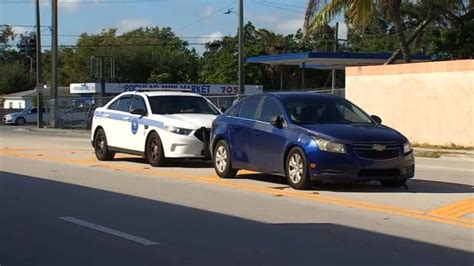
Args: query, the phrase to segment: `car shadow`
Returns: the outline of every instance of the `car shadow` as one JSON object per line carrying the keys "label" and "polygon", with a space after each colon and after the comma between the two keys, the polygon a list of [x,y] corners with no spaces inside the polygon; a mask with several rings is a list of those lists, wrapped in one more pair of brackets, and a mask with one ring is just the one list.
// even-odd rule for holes
{"label": "car shadow", "polygon": [[[213,168],[213,164],[212,161],[195,159],[167,159],[166,161],[166,165],[159,168]],[[139,164],[146,164],[148,167],[149,165],[145,158],[139,157],[123,157],[121,158],[116,158],[112,161],[121,162],[127,162]]]}
{"label": "car shadow", "polygon": [[[407,188],[402,187],[396,188],[383,187],[379,182],[374,181],[366,183],[314,183],[312,188],[310,190],[341,192],[360,192],[385,193],[389,192],[412,193],[474,193],[474,187],[470,185],[446,182],[418,179],[410,179],[407,183]],[[290,188],[285,177],[266,174],[239,174],[234,178],[241,179],[246,179],[258,181],[274,183],[276,186],[271,188],[279,189]]]}
{"label": "car shadow", "polygon": [[[198,265],[396,265],[472,265],[473,260],[471,252],[444,245],[438,245],[409,236],[400,236],[384,233],[384,227],[367,229],[351,226],[350,219],[338,224],[316,216],[302,223],[297,217],[292,222],[278,223],[240,217],[237,213],[230,215],[234,202],[228,202],[229,210],[220,212],[191,207],[163,201],[145,198],[57,181],[0,171],[0,189],[2,212],[0,219],[0,227],[5,228],[0,239],[0,257],[2,265]],[[157,245],[145,246],[129,240],[137,238],[128,234],[129,238],[117,237],[117,233],[127,235],[120,232],[127,232],[157,242]],[[264,200],[253,206],[243,206],[238,208],[257,208],[266,204]],[[308,212],[307,208],[291,204],[295,211]],[[411,228],[421,233],[429,234],[429,228]],[[397,225],[380,221],[389,231]],[[82,223],[71,223],[62,218],[74,218]],[[221,204],[229,200],[223,195]],[[102,229],[94,224],[108,227]],[[285,215],[280,212],[274,212],[279,215]]]}

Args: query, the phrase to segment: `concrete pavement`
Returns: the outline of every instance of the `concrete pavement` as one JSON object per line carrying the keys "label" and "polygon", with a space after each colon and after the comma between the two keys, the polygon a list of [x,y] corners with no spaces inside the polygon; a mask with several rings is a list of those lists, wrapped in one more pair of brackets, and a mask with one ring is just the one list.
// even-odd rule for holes
{"label": "concrete pavement", "polygon": [[[138,157],[124,155],[112,162],[103,163],[95,160],[87,136],[65,136],[25,133],[7,134],[0,132],[1,143],[0,162],[0,209],[4,211],[0,218],[0,265],[137,265],[159,264],[216,265],[312,265],[316,263],[327,265],[358,264],[411,265],[473,265],[473,243],[471,209],[473,171],[470,162],[433,159],[417,159],[417,177],[409,185],[409,189],[385,189],[376,184],[349,186],[328,186],[303,192],[291,190],[280,178],[245,172],[238,179],[223,182],[215,177],[209,164],[200,162],[176,161],[172,167],[153,169]],[[145,245],[102,231],[59,218],[69,217],[104,228],[152,241],[158,245]],[[452,206],[465,215],[454,218],[446,206]],[[429,213],[437,210],[442,214],[436,216]]]}

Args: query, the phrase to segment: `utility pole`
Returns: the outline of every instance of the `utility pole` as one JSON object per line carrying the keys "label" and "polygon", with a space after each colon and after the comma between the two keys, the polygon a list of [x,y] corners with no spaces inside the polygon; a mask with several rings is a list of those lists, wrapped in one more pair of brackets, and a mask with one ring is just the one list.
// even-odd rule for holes
{"label": "utility pole", "polygon": [[100,98],[97,102],[98,106],[103,106],[106,102],[106,86],[105,65],[104,60],[108,60],[109,63],[107,71],[110,72],[108,76],[112,81],[115,77],[115,59],[109,56],[92,56],[90,59],[90,63],[91,75],[95,78],[99,79],[101,87],[100,92]]}
{"label": "utility pole", "polygon": [[51,56],[52,64],[52,77],[51,75],[52,80],[51,84],[50,115],[50,126],[54,128],[58,127],[57,122],[57,115],[58,83],[58,74],[57,70],[58,60],[58,0],[52,0],[52,43],[51,41],[52,47],[52,58]]}
{"label": "utility pole", "polygon": [[40,9],[40,5],[39,0],[36,0],[36,80],[37,102],[37,128],[43,128],[43,96],[42,92],[43,88],[42,79],[42,64],[41,55],[42,57],[41,48],[41,38]]}
{"label": "utility pole", "polygon": [[238,76],[239,89],[240,97],[241,97],[245,95],[245,73],[244,66],[245,62],[244,47],[244,9],[243,0],[239,0],[239,31],[238,29],[239,34],[238,57],[239,62],[238,63],[238,69],[239,67]]}
{"label": "utility pole", "polygon": [[[335,26],[334,39],[333,51],[336,52],[337,52],[338,34],[339,22],[336,22]],[[335,92],[336,74],[336,70],[334,67],[332,70],[332,87],[331,92],[334,96]]]}

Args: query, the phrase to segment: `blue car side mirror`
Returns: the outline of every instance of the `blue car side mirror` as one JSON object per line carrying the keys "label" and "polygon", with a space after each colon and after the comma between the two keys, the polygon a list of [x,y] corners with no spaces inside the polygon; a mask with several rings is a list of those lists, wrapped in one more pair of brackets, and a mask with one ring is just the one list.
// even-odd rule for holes
{"label": "blue car side mirror", "polygon": [[382,120],[379,116],[373,115],[369,116],[379,125],[383,124],[382,123]]}
{"label": "blue car side mirror", "polygon": [[276,127],[281,128],[283,127],[284,123],[284,119],[282,115],[279,115],[272,117],[271,121],[269,122]]}

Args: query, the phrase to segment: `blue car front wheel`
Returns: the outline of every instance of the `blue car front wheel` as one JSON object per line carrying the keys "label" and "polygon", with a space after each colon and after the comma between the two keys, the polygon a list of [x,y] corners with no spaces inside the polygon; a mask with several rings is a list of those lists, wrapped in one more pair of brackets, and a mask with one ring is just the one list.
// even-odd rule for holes
{"label": "blue car front wheel", "polygon": [[286,175],[288,182],[290,186],[296,189],[308,189],[311,185],[311,181],[308,174],[308,169],[306,157],[302,149],[298,147],[294,147],[296,148],[291,149],[287,157],[286,164]]}
{"label": "blue car front wheel", "polygon": [[213,153],[214,163],[214,167],[216,172],[219,177],[224,178],[233,178],[237,174],[237,170],[232,167],[230,154],[231,155],[229,147],[226,141],[224,140],[220,140],[216,145],[214,149],[214,155]]}

